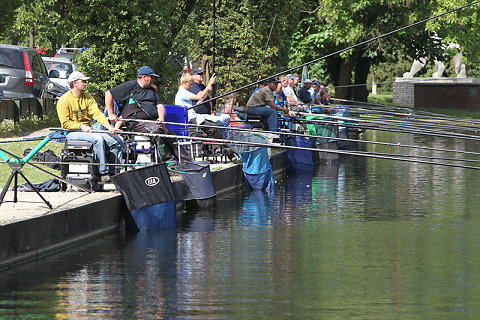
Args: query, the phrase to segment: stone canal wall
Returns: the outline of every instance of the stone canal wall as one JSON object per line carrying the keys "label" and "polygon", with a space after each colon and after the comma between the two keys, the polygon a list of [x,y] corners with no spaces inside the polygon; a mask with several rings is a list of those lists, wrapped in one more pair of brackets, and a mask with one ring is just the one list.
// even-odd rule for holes
{"label": "stone canal wall", "polygon": [[[128,210],[121,194],[107,199],[88,203],[37,217],[11,223],[0,225],[0,269],[30,260],[36,259],[44,255],[82,242],[122,228],[124,224],[123,214]],[[217,195],[231,190],[243,184],[242,163],[217,170],[212,170],[212,178]],[[285,162],[285,152],[280,152],[271,157],[272,168],[277,172],[283,170]],[[181,207],[185,205],[182,201],[177,204]]]}
{"label": "stone canal wall", "polygon": [[447,109],[452,108],[466,110],[476,111],[480,110],[480,79],[472,78],[397,78],[393,84],[393,102],[417,108],[440,108]]}

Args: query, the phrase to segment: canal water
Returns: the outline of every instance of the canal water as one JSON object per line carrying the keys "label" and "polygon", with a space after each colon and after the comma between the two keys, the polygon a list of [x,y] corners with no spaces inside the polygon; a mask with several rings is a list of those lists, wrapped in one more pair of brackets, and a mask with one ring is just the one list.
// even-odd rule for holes
{"label": "canal water", "polygon": [[[272,193],[255,192],[246,194],[241,190],[218,198],[216,207],[181,214],[178,230],[167,232],[112,233],[100,239],[0,272],[0,319],[305,319],[480,319],[480,171],[476,170],[345,156],[336,164],[316,166],[312,171],[298,171],[276,176],[276,190]],[[384,134],[380,140],[450,149],[480,149],[471,142]],[[403,149],[397,152],[435,156],[459,156],[436,151]],[[388,147],[366,146],[364,151],[391,152]],[[368,132],[367,139],[377,139],[376,134]]]}

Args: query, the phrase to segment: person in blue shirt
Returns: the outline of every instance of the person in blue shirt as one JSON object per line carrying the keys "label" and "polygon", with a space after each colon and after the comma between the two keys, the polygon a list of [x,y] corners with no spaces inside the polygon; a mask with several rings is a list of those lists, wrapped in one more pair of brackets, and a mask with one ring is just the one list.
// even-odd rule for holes
{"label": "person in blue shirt", "polygon": [[313,103],[311,95],[309,91],[312,85],[312,81],[310,79],[306,79],[304,82],[304,86],[298,91],[298,96],[299,100],[305,104],[309,104]]}

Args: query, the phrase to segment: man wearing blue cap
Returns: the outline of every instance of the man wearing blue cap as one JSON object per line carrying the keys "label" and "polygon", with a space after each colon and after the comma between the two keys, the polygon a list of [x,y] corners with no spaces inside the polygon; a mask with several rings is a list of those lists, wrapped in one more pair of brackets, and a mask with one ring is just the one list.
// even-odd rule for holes
{"label": "man wearing blue cap", "polygon": [[[152,122],[148,123],[144,122],[126,121],[126,125],[129,130],[136,132],[175,135],[173,131],[164,124],[165,109],[156,90],[153,85],[153,77],[159,77],[159,75],[153,72],[153,69],[147,66],[142,66],[137,73],[137,79],[126,82],[105,92],[105,101],[109,120],[113,121],[117,121],[115,127],[120,128],[123,123],[114,112],[114,101],[122,105],[121,112],[121,118],[126,119],[156,120],[157,124]],[[166,160],[173,154],[178,160],[187,161],[191,160],[184,148],[180,148],[180,156],[174,144],[177,139],[157,137],[157,146],[165,145],[166,151],[159,147],[157,151],[162,159]]]}

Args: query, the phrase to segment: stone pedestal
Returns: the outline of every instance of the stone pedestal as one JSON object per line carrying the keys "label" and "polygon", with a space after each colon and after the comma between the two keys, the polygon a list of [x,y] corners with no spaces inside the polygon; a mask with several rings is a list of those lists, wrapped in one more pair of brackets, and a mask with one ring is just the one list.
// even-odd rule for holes
{"label": "stone pedestal", "polygon": [[472,78],[417,78],[396,78],[393,87],[393,102],[413,107],[432,108],[456,108],[468,110],[476,110],[480,111],[480,79]]}

